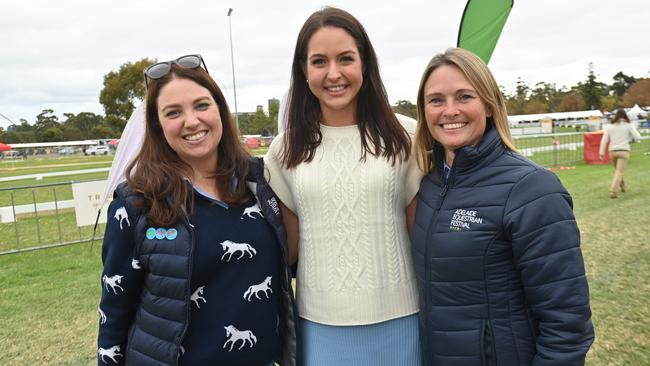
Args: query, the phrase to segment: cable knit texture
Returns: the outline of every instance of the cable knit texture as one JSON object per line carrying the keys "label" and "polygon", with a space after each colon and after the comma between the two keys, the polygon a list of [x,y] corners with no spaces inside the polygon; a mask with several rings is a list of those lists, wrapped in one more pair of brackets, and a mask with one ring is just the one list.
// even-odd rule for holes
{"label": "cable knit texture", "polygon": [[361,142],[358,126],[332,127],[321,125],[323,139],[312,161],[289,170],[282,168],[279,158],[283,143],[282,134],[274,140],[265,158],[269,183],[283,203],[300,218],[300,247],[297,278],[297,299],[299,315],[314,322],[332,325],[358,325],[375,323],[416,313],[418,309],[417,293],[409,247],[410,243],[406,228],[405,209],[416,195],[422,175],[414,159],[392,165],[384,158],[376,158],[368,153],[365,161],[361,160]]}

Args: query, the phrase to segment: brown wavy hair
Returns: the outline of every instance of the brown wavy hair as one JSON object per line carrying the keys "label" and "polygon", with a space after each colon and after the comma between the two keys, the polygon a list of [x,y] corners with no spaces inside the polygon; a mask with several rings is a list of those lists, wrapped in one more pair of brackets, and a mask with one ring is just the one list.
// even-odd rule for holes
{"label": "brown wavy hair", "polygon": [[[158,115],[158,98],[162,87],[175,78],[183,78],[191,80],[209,90],[218,107],[221,119],[223,132],[217,151],[218,158],[214,173],[221,200],[231,205],[238,205],[250,198],[245,185],[249,155],[239,142],[237,128],[233,121],[223,94],[218,86],[203,68],[187,69],[172,65],[171,71],[162,78],[148,81],[146,97],[146,124],[143,146],[133,162],[126,169],[127,184],[131,190],[142,195],[143,199],[141,203],[147,211],[149,220],[153,225],[167,226],[191,215],[193,211],[193,190],[191,184],[194,169],[179,157],[165,139]],[[238,182],[233,189],[233,176]]]}
{"label": "brown wavy hair", "polygon": [[321,113],[319,101],[308,87],[306,74],[307,50],[309,41],[314,34],[323,27],[336,27],[344,30],[354,39],[360,54],[363,70],[363,82],[357,96],[357,124],[360,132],[362,147],[362,161],[368,152],[374,156],[383,156],[394,164],[396,158],[408,159],[411,149],[410,137],[397,119],[390,106],[386,92],[380,76],[377,57],[365,29],[359,21],[346,11],[332,7],[325,7],[310,16],[305,22],[298,35],[293,58],[291,84],[288,101],[287,124],[284,136],[284,145],[281,157],[283,165],[287,168],[292,168],[304,162],[310,162],[314,157],[316,148],[320,145],[322,138],[319,122],[321,118]]}

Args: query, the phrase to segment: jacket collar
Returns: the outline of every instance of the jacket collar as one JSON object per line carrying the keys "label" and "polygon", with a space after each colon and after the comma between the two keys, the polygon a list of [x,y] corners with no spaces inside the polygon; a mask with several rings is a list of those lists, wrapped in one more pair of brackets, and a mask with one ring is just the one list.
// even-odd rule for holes
{"label": "jacket collar", "polygon": [[[501,138],[493,124],[491,117],[487,122],[485,133],[477,146],[466,146],[455,150],[455,157],[453,163],[452,168],[456,173],[470,169],[482,161],[490,161],[499,156],[504,152],[505,148],[502,143]],[[434,147],[436,160],[436,167],[442,175],[444,155],[445,157],[444,148],[439,143],[435,143]]]}

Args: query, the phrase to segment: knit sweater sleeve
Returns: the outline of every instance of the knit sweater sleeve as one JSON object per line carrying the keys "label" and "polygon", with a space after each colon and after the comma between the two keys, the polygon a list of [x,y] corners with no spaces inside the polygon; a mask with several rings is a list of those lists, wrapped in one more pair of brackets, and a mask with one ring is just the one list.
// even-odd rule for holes
{"label": "knit sweater sleeve", "polygon": [[100,316],[98,338],[98,365],[123,365],[129,328],[133,321],[135,311],[143,284],[144,273],[139,263],[134,257],[134,244],[133,231],[136,219],[131,212],[127,211],[125,200],[118,196],[111,203],[108,210],[108,220],[102,250],[103,271],[101,279],[102,291],[100,303],[98,308]]}
{"label": "knit sweater sleeve", "polygon": [[549,171],[538,169],[528,175],[513,187],[505,209],[505,226],[512,242],[513,260],[517,268],[534,320],[539,326],[536,348],[537,352],[532,364],[537,366],[546,365],[583,365],[586,353],[594,339],[594,333],[589,302],[589,293],[582,253],[580,247],[580,234],[572,210],[572,200],[556,176]]}
{"label": "knit sweater sleeve", "polygon": [[284,135],[280,134],[275,138],[270,146],[268,151],[264,158],[265,170],[265,177],[274,192],[285,206],[295,213],[296,213],[296,209],[292,194],[291,188],[293,185],[291,181],[291,171],[283,167],[280,156],[281,156],[284,140],[283,142]]}
{"label": "knit sweater sleeve", "polygon": [[601,139],[599,150],[599,155],[603,156],[604,154],[605,156],[605,150],[607,146],[607,144],[609,140],[609,130],[606,125],[605,129],[604,127],[604,131],[603,135]]}
{"label": "knit sweater sleeve", "polygon": [[413,151],[409,158],[409,160],[404,163],[405,173],[405,191],[406,205],[408,205],[415,197],[419,189],[421,181],[424,175],[418,166],[416,157]]}
{"label": "knit sweater sleeve", "polygon": [[411,153],[408,160],[404,162],[405,192],[404,196],[406,200],[406,205],[408,205],[415,197],[419,189],[421,181],[424,175],[418,166],[416,157],[415,140],[414,136],[416,131],[416,126],[417,122],[411,118],[396,113],[396,115],[399,121],[411,138],[412,144]]}
{"label": "knit sweater sleeve", "polygon": [[630,134],[632,138],[632,141],[637,142],[641,140],[641,136],[637,129],[631,124],[630,125]]}

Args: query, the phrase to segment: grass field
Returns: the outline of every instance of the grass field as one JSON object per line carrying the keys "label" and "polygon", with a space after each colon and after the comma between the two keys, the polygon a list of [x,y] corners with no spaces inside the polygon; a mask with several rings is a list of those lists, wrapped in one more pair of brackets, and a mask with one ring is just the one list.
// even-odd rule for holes
{"label": "grass field", "polygon": [[[574,207],[582,235],[582,244],[590,287],[593,318],[596,329],[596,341],[588,356],[587,365],[650,365],[650,248],[648,248],[650,220],[647,209],[650,205],[650,157],[641,154],[649,149],[650,141],[646,140],[636,146],[626,173],[627,192],[617,199],[610,199],[607,193],[613,169],[608,165],[590,165],[578,164],[575,170],[558,170],[557,173],[574,198]],[[94,242],[10,255],[0,256],[0,365],[96,365],[96,336],[98,321],[97,306],[100,294],[101,242]]]}
{"label": "grass field", "polygon": [[[97,168],[110,168],[113,156],[107,156],[69,156],[35,160],[3,161],[0,165],[0,178],[14,177],[26,175],[59,172],[70,170],[81,170]],[[96,172],[92,173],[49,177],[44,177],[39,180],[32,178],[0,182],[0,206],[10,206],[12,197],[16,205],[33,203],[33,196],[37,197],[35,202],[45,202],[53,200],[53,187],[36,188],[32,195],[32,189],[12,189],[16,187],[42,185],[65,182],[104,179],[108,176],[108,172]],[[72,199],[72,192],[69,185],[65,187],[57,187],[57,200],[67,200]]]}

